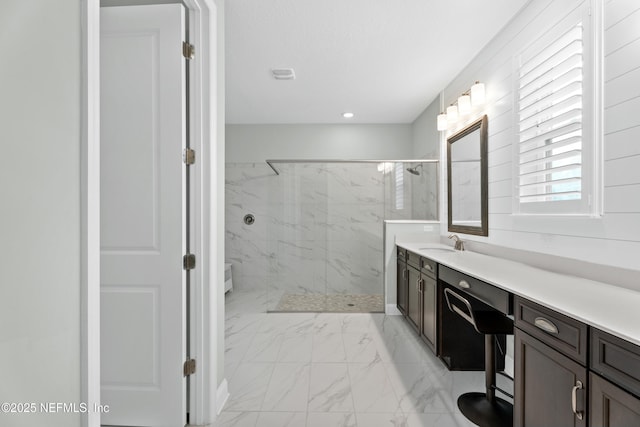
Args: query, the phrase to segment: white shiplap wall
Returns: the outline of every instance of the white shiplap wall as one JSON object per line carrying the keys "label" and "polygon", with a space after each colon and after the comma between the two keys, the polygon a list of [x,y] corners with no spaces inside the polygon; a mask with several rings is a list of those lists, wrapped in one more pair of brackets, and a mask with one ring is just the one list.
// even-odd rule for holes
{"label": "white shiplap wall", "polygon": [[[586,3],[582,1],[533,0],[525,8],[443,91],[444,105],[450,104],[477,79],[486,83],[488,101],[483,112],[489,115],[489,238],[467,236],[467,240],[474,240],[501,246],[560,256],[640,271],[640,7],[640,0],[604,0],[604,76],[603,201],[603,216],[597,218],[575,217],[537,217],[513,215],[513,156],[512,145],[516,138],[512,71],[514,56],[538,36],[547,23]],[[446,218],[446,206],[443,206],[442,218]],[[446,150],[443,134],[441,149]],[[595,8],[600,0],[593,0]]]}

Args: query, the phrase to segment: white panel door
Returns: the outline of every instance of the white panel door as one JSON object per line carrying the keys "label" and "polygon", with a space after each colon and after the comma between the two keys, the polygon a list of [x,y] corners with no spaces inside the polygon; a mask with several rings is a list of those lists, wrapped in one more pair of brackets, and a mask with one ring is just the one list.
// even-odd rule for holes
{"label": "white panel door", "polygon": [[107,7],[101,9],[101,382],[102,404],[111,408],[102,418],[102,424],[109,425],[172,427],[184,426],[186,417],[186,390],[181,368],[186,355],[185,307],[185,275],[182,269],[182,257],[185,247],[185,199],[182,154],[185,143],[185,66],[181,51],[184,34],[184,10],[180,4],[145,6]]}

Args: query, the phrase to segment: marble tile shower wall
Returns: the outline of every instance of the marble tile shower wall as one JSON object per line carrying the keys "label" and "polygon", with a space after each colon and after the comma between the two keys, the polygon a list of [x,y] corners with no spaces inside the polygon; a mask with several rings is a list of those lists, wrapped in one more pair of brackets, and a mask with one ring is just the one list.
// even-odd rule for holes
{"label": "marble tile shower wall", "polygon": [[[413,196],[412,186],[421,178],[427,183],[427,175],[404,177],[403,185],[398,187],[393,173],[384,174],[378,170],[377,164],[365,163],[318,163],[278,164],[279,177],[264,163],[227,163],[226,171],[226,260],[233,265],[234,287],[243,290],[264,290],[267,294],[268,309],[274,310],[283,294],[383,294],[383,265],[382,225],[384,219],[410,219],[417,214],[412,207],[414,200],[426,200],[432,198],[429,191],[421,191],[425,195]],[[256,221],[251,225],[246,225],[242,218],[247,214],[254,214]],[[419,207],[420,215],[430,210],[435,214],[437,206]],[[395,204],[398,197],[402,199],[402,204]],[[433,192],[438,187],[433,183]]]}

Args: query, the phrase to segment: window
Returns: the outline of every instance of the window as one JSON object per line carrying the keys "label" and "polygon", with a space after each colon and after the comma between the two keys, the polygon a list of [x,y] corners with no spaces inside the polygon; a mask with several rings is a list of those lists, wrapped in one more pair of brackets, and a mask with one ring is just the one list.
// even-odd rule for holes
{"label": "window", "polygon": [[516,149],[517,179],[517,211],[521,213],[548,214],[593,214],[596,210],[595,195],[597,170],[595,170],[597,123],[595,87],[594,58],[588,14],[584,15],[581,8],[574,11],[557,23],[539,39],[521,53],[517,73],[517,145]]}

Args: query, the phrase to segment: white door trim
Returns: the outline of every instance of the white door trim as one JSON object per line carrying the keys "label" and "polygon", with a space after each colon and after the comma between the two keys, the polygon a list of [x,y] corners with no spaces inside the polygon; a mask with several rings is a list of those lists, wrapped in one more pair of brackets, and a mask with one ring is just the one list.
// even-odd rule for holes
{"label": "white door trim", "polygon": [[[219,330],[217,308],[220,293],[217,285],[219,276],[217,242],[217,174],[210,166],[219,164],[217,144],[218,146],[217,59],[217,8],[214,0],[183,0],[189,10],[190,42],[196,46],[196,60],[191,66],[190,84],[192,89],[190,101],[190,124],[192,128],[192,147],[198,152],[194,178],[195,221],[194,252],[199,262],[193,282],[192,305],[192,349],[199,366],[191,385],[190,424],[205,425],[215,421],[219,397],[217,392],[218,336]],[[92,408],[94,404],[100,404],[100,240],[100,63],[100,0],[82,0],[81,26],[82,30],[82,147],[80,163],[81,169],[81,317],[82,330],[81,341],[81,399]],[[82,416],[82,427],[100,427],[100,413],[90,411]]]}
{"label": "white door trim", "polygon": [[[99,96],[100,80],[100,55],[99,51],[100,35],[100,0],[82,0],[81,25],[82,29],[81,46],[82,80],[81,157],[80,161],[81,179],[81,328],[81,400],[91,408],[100,403],[100,144],[100,100]],[[100,427],[100,413],[91,411],[82,415],[82,426]]]}

